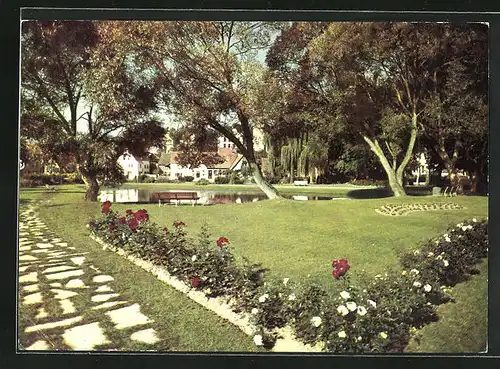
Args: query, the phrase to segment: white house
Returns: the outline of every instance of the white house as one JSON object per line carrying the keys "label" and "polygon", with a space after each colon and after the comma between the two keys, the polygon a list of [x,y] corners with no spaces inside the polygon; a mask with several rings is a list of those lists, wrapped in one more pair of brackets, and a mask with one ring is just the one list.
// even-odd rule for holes
{"label": "white house", "polygon": [[149,174],[150,172],[150,161],[146,158],[142,158],[135,156],[131,154],[127,151],[118,158],[118,163],[123,169],[125,175],[127,179],[132,180],[137,179],[140,175]]}
{"label": "white house", "polygon": [[225,147],[218,149],[218,153],[224,160],[224,162],[217,164],[208,166],[203,164],[195,168],[188,168],[183,166],[178,163],[178,158],[179,152],[175,152],[163,153],[158,164],[158,166],[162,172],[162,175],[167,177],[171,180],[174,180],[180,177],[192,176],[196,182],[202,178],[214,183],[215,177],[224,175],[230,171],[240,171],[244,163],[243,155],[239,154],[233,149]]}

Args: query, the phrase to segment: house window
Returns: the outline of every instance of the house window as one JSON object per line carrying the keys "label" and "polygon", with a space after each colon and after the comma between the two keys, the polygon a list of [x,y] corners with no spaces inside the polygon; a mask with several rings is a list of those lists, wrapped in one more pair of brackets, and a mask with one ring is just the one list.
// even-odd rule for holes
{"label": "house window", "polygon": [[213,171],[212,170],[208,170],[208,178],[211,179],[213,174]]}
{"label": "house window", "polygon": [[223,146],[223,148],[226,148],[226,143],[224,143]]}
{"label": "house window", "polygon": [[200,178],[200,172],[196,172],[196,178]]}

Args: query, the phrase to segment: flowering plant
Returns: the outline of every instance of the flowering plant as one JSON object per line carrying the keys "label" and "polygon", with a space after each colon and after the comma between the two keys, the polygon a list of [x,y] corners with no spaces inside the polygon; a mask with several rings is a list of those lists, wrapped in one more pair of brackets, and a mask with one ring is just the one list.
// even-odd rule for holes
{"label": "flowering plant", "polygon": [[336,279],[338,279],[346,274],[350,267],[349,262],[345,259],[343,258],[339,260],[333,260],[332,262],[332,266],[334,269],[332,273],[332,276]]}

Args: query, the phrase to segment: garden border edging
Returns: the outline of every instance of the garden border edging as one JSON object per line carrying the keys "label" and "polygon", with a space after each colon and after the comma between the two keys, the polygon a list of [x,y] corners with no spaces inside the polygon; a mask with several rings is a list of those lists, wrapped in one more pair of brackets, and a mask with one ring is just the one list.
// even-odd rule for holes
{"label": "garden border edging", "polygon": [[[134,264],[157,277],[161,281],[169,285],[212,312],[233,324],[249,336],[253,336],[257,328],[249,322],[249,317],[248,313],[238,314],[231,309],[231,305],[223,301],[223,297],[208,298],[203,292],[194,290],[186,284],[174,276],[170,275],[168,271],[164,268],[130,254],[123,250],[112,246],[106,243],[96,235],[90,233],[89,237],[102,246],[103,250],[109,249],[119,255],[125,257]],[[321,352],[321,347],[308,345],[298,341],[293,336],[291,327],[287,326],[275,331],[285,338],[278,338],[274,346],[270,351],[279,352]]]}

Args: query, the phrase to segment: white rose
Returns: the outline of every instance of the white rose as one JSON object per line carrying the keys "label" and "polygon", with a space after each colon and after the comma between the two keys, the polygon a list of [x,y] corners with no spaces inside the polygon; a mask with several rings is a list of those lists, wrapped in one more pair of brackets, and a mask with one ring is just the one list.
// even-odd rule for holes
{"label": "white rose", "polygon": [[413,286],[417,287],[421,287],[421,283],[417,281],[413,283]]}
{"label": "white rose", "polygon": [[339,313],[344,316],[348,314],[349,312],[349,311],[344,305],[340,305],[337,309],[338,313]]}
{"label": "white rose", "polygon": [[192,259],[193,262],[196,261],[197,257],[196,255],[193,255],[191,259]]}
{"label": "white rose", "polygon": [[416,269],[411,269],[410,272],[412,274],[418,275],[419,273],[420,272]]}
{"label": "white rose", "polygon": [[359,335],[356,340],[358,342],[360,342],[362,339],[361,335],[360,337]]}
{"label": "white rose", "polygon": [[340,294],[341,297],[345,299],[351,298],[350,297],[350,293],[346,291],[342,291]]}
{"label": "white rose", "polygon": [[258,313],[258,309],[257,308],[253,308],[251,311],[252,314],[257,314]]}
{"label": "white rose", "polygon": [[311,317],[311,322],[315,327],[319,327],[320,326],[322,321],[320,317],[316,316],[312,318]]}
{"label": "white rose", "polygon": [[341,331],[338,333],[338,337],[341,338],[345,338],[346,336],[346,335],[345,331]]}
{"label": "white rose", "polygon": [[432,290],[432,286],[428,284],[424,285],[424,291],[426,292],[430,292]]}
{"label": "white rose", "polygon": [[420,251],[419,250],[415,250],[414,253],[414,255],[419,255],[420,253]]}
{"label": "white rose", "polygon": [[443,263],[444,267],[448,267],[449,263],[448,260],[443,260]]}
{"label": "white rose", "polygon": [[284,278],[283,280],[283,284],[286,285],[288,283],[289,279],[290,278]]}
{"label": "white rose", "polygon": [[355,302],[350,301],[346,303],[346,307],[351,311],[355,311],[357,307],[357,306]]}
{"label": "white rose", "polygon": [[472,225],[468,225],[467,228],[467,229],[471,230],[473,228]]}
{"label": "white rose", "polygon": [[386,332],[380,332],[380,334],[379,334],[381,338],[386,339],[388,338],[388,336]]}
{"label": "white rose", "polygon": [[263,303],[263,301],[264,303],[269,296],[267,295],[269,294],[265,294],[259,297],[259,302]]}
{"label": "white rose", "polygon": [[262,346],[263,344],[263,339],[261,335],[256,335],[253,337],[254,343],[258,346]]}
{"label": "white rose", "polygon": [[407,271],[405,270],[403,270],[401,274],[404,276],[407,275]]}
{"label": "white rose", "polygon": [[447,242],[451,242],[451,239],[449,237],[445,237],[445,241]]}
{"label": "white rose", "polygon": [[288,300],[292,301],[296,299],[296,296],[294,294],[290,294],[288,297]]}
{"label": "white rose", "polygon": [[472,219],[473,222],[477,222],[477,219],[475,218]]}
{"label": "white rose", "polygon": [[430,257],[434,256],[434,253],[433,252],[429,252],[428,255],[428,257]]}
{"label": "white rose", "polygon": [[374,308],[376,308],[377,305],[375,301],[369,299],[369,300],[366,301]]}
{"label": "white rose", "polygon": [[206,253],[206,257],[210,256],[209,255],[209,253]]}
{"label": "white rose", "polygon": [[357,312],[359,315],[363,316],[367,313],[367,309],[363,306],[359,306]]}
{"label": "white rose", "polygon": [[465,231],[469,228],[466,226],[461,227],[463,232],[464,231]]}
{"label": "white rose", "polygon": [[442,255],[438,255],[436,258],[436,260],[442,260],[443,258],[443,256]]}

